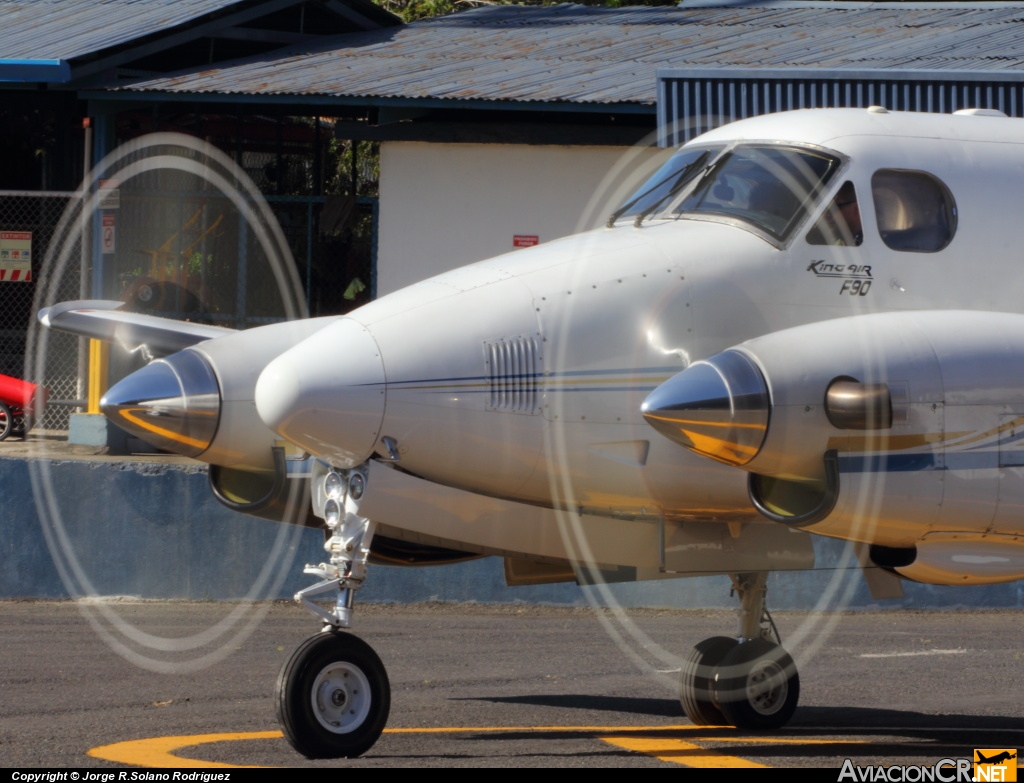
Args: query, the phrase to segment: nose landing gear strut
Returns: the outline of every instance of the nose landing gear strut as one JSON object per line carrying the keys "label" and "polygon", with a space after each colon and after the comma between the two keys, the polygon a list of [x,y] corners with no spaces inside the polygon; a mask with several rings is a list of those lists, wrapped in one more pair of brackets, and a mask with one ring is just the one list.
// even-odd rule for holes
{"label": "nose landing gear strut", "polygon": [[[373,746],[384,729],[390,709],[390,683],[383,663],[371,647],[359,638],[342,630],[350,627],[355,594],[365,579],[374,523],[358,514],[359,503],[366,486],[368,467],[366,463],[350,470],[331,470],[317,463],[312,478],[315,510],[325,519],[330,535],[324,544],[331,561],[305,567],[304,572],[321,577],[322,581],[297,593],[295,599],[325,623],[322,632],[304,641],[283,666],[276,685],[277,714],[287,740],[299,752],[310,758],[356,757]],[[312,601],[310,597],[333,595],[336,603],[329,611]]]}

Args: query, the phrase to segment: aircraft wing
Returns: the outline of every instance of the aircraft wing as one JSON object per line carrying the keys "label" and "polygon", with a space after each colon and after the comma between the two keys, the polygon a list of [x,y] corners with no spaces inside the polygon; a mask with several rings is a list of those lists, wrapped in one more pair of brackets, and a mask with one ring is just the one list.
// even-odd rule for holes
{"label": "aircraft wing", "polygon": [[119,344],[129,352],[143,349],[152,357],[168,355],[203,341],[235,333],[233,329],[175,320],[146,314],[122,311],[123,302],[103,300],[78,300],[58,304],[41,310],[38,314],[39,321],[46,327],[82,336]]}

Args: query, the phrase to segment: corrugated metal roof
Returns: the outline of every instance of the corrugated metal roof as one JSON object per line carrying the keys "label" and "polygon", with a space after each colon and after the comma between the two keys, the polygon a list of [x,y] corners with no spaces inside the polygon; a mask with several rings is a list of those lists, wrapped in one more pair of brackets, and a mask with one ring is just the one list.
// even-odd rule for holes
{"label": "corrugated metal roof", "polygon": [[187,22],[217,10],[239,4],[242,0],[0,0],[0,59],[49,60],[65,61],[101,51]]}
{"label": "corrugated metal roof", "polygon": [[660,67],[693,68],[736,67],[1014,71],[1024,74],[1024,5],[1014,3],[915,4],[785,3],[739,7],[607,8],[562,5],[550,7],[498,6],[484,7],[391,29],[335,37],[313,49],[286,49],[270,57],[179,76],[138,82],[126,89],[183,93],[318,96],[369,98],[655,104],[656,70]]}

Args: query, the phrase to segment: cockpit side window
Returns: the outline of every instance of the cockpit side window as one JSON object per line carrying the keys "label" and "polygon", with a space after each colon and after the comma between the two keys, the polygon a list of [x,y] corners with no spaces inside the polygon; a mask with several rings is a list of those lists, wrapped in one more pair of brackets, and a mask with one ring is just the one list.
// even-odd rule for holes
{"label": "cockpit side window", "polygon": [[783,240],[802,219],[841,164],[839,159],[822,151],[774,144],[744,144],[721,156],[706,175],[685,197],[676,210],[681,217],[704,214],[728,217],[752,224],[777,240]]}
{"label": "cockpit side window", "polygon": [[957,225],[957,210],[951,192],[937,177],[922,171],[883,169],[875,172],[872,177],[872,194],[879,232],[884,243],[891,249],[908,252],[937,252],[946,247],[953,239]]}
{"label": "cockpit side window", "polygon": [[862,222],[855,187],[851,181],[845,181],[837,194],[807,235],[807,242],[812,245],[859,246],[863,240]]}

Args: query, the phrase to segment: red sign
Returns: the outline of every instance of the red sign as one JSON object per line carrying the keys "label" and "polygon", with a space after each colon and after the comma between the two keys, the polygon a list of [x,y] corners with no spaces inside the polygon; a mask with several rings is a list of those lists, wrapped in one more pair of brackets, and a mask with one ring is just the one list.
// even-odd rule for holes
{"label": "red sign", "polygon": [[514,235],[513,244],[514,247],[528,247],[537,245],[539,242],[539,237],[536,235]]}

